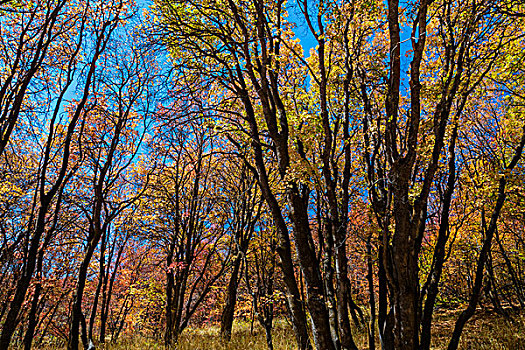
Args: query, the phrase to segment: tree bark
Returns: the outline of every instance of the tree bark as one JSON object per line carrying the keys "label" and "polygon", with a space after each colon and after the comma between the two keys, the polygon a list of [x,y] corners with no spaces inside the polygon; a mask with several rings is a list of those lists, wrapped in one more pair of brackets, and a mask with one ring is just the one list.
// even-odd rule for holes
{"label": "tree bark", "polygon": [[242,257],[239,253],[234,260],[233,269],[230,278],[226,293],[227,292],[226,301],[221,318],[221,330],[220,328],[221,337],[227,341],[230,341],[231,337],[232,329],[235,307],[237,296],[238,277],[240,273],[241,261]]}

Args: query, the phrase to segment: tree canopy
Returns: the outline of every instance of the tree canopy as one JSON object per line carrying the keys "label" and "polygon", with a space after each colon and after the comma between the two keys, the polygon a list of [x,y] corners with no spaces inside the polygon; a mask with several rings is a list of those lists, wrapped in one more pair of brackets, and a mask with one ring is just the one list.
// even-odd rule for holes
{"label": "tree canopy", "polygon": [[63,346],[89,349],[130,336],[150,337],[173,349],[185,329],[218,323],[223,342],[231,341],[234,319],[250,319],[261,325],[269,350],[274,348],[272,332],[276,318],[289,321],[297,350],[396,349],[432,349],[436,316],[444,310],[455,310],[447,347],[456,350],[466,326],[481,305],[507,317],[525,307],[525,164],[525,91],[525,2],[505,0],[287,0],[156,0],[152,3],[126,1],[0,0],[0,349]]}

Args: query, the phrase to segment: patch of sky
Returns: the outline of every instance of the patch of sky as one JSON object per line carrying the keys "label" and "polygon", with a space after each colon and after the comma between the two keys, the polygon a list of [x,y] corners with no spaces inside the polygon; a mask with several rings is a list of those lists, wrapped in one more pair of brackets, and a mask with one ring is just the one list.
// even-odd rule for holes
{"label": "patch of sky", "polygon": [[[410,75],[410,63],[413,57],[412,50],[412,42],[411,38],[412,32],[412,28],[405,23],[400,23],[400,42],[400,56],[401,61],[400,65],[401,73],[401,84],[400,89],[402,93],[409,90],[408,80]],[[407,73],[404,76],[403,73]]]}
{"label": "patch of sky", "polygon": [[300,42],[303,48],[303,55],[305,58],[309,56],[310,49],[315,48],[317,43],[312,33],[308,27],[306,20],[301,10],[300,6],[296,0],[292,0],[287,2],[286,9],[288,13],[288,17],[289,21],[294,23],[297,25],[294,29],[295,36],[300,39]]}

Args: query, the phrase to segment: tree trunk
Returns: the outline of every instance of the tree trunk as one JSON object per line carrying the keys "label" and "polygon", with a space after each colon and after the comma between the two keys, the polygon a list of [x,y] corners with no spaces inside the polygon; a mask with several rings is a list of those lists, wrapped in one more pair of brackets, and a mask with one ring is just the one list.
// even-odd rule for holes
{"label": "tree trunk", "polygon": [[38,319],[37,312],[40,295],[42,289],[41,284],[37,282],[34,293],[30,311],[28,319],[28,324],[24,339],[24,350],[30,350],[34,336],[34,334]]}
{"label": "tree trunk", "polygon": [[[114,282],[115,281],[119,266],[121,257],[124,249],[125,241],[118,251],[114,269],[110,278],[110,264],[107,264],[107,269],[105,274],[103,291],[103,295],[101,311],[100,323],[100,329],[99,340],[101,344],[105,342],[107,319],[108,317],[112,294]],[[109,277],[109,287],[107,285]]]}
{"label": "tree trunk", "polygon": [[338,309],[343,299],[339,299],[339,304],[336,298],[336,292],[334,289],[334,281],[338,284],[339,282],[336,276],[334,279],[334,270],[332,266],[332,259],[335,258],[333,239],[332,226],[329,222],[326,226],[327,230],[324,240],[324,254],[323,261],[324,277],[323,275],[326,296],[328,303],[328,311],[330,326],[331,336],[337,350],[341,348],[341,343],[339,338]]}
{"label": "tree trunk", "polygon": [[352,336],[348,311],[349,307],[353,302],[350,287],[350,281],[348,277],[348,260],[346,254],[346,247],[345,240],[337,240],[339,241],[336,245],[336,270],[337,292],[337,306],[338,320],[341,336],[341,349],[346,350],[352,349],[357,350],[357,347]]}
{"label": "tree trunk", "polygon": [[[523,126],[521,139],[508,166],[504,169],[500,175],[497,199],[493,210],[488,228],[486,230],[483,244],[477,264],[473,291],[467,307],[460,315],[456,322],[452,336],[448,346],[448,350],[456,350],[458,346],[461,334],[466,323],[474,313],[479,299],[483,280],[484,269],[492,243],[492,239],[497,228],[497,222],[499,218],[501,210],[504,204],[506,197],[505,191],[506,187],[508,174],[510,174],[520,159],[525,145],[525,126]],[[482,213],[483,228],[486,228],[484,213]]]}
{"label": "tree trunk", "polygon": [[320,273],[318,260],[316,256],[309,224],[308,211],[307,213],[308,194],[299,195],[299,189],[294,185],[289,194],[292,210],[291,217],[294,231],[297,253],[302,270],[305,277],[307,293],[307,305],[312,320],[314,341],[318,349],[327,350],[334,350],[335,348],[331,335],[328,311],[326,305],[322,278]]}
{"label": "tree trunk", "polygon": [[99,270],[98,281],[96,289],[93,303],[89,321],[88,337],[91,341],[93,338],[93,330],[98,308],[98,304],[100,296],[101,291],[104,284],[105,276],[105,260],[106,238],[107,234],[105,231],[102,236],[100,253]]}
{"label": "tree trunk", "polygon": [[440,280],[445,259],[445,250],[448,239],[450,207],[455,186],[456,176],[456,165],[455,148],[457,136],[457,123],[453,130],[448,151],[449,155],[448,164],[448,172],[447,183],[443,199],[443,205],[440,220],[440,224],[438,234],[438,238],[434,250],[432,267],[428,288],[424,309],[422,310],[421,341],[421,349],[426,350],[430,349],[431,341],[431,326],[434,307],[438,292],[438,285]]}
{"label": "tree trunk", "polygon": [[375,294],[373,276],[372,248],[371,238],[372,240],[372,234],[370,234],[367,239],[367,245],[366,243],[367,251],[367,275],[369,299],[370,316],[370,320],[368,328],[368,346],[369,350],[375,350],[375,337],[376,323]]}
{"label": "tree trunk", "polygon": [[[385,237],[382,237],[379,247],[378,258],[379,262],[378,269],[378,285],[379,289],[378,302],[378,313],[379,335],[382,350],[393,350],[394,348],[393,323],[390,319],[392,318],[392,314],[388,312],[388,283],[386,273],[388,259],[386,250],[384,246]],[[382,236],[387,235],[384,230]]]}
{"label": "tree trunk", "polygon": [[[166,310],[165,308],[166,325],[164,337],[165,345],[165,349],[171,349],[174,339],[175,335],[173,334],[174,322],[175,324],[174,315],[174,295],[173,297],[174,292],[173,288],[174,284],[174,274],[173,269],[168,270],[166,277]],[[171,253],[168,257],[167,262],[168,266],[171,266],[172,262]]]}
{"label": "tree trunk", "polygon": [[287,300],[291,314],[293,327],[298,347],[299,350],[312,350],[307,330],[307,320],[296,279],[287,225],[285,221],[278,201],[270,188],[268,176],[264,159],[254,110],[246,90],[240,95],[246,110],[246,117],[250,127],[250,135],[252,139],[252,144],[254,152],[254,158],[260,187],[264,198],[270,209],[274,221],[277,228],[278,240],[277,252],[281,261],[282,272],[287,294]]}
{"label": "tree trunk", "polygon": [[511,279],[515,292],[517,298],[521,308],[525,308],[525,295],[523,292],[523,287],[518,277],[519,276],[512,265],[512,263],[507,254],[500,238],[498,229],[496,227],[495,234],[495,238],[505,263],[505,267],[506,267]]}
{"label": "tree trunk", "polygon": [[10,304],[10,307],[3,324],[2,332],[0,338],[0,350],[8,350],[10,342],[18,324],[18,317],[33,275],[36,265],[38,247],[39,247],[41,237],[45,229],[45,216],[50,202],[46,199],[40,199],[46,202],[41,205],[38,216],[37,224],[32,238],[30,247],[21,277],[20,278],[17,283],[13,298]]}
{"label": "tree trunk", "polygon": [[235,307],[237,295],[238,277],[240,269],[242,258],[241,254],[238,254],[234,261],[233,269],[231,275],[227,290],[226,302],[224,308],[221,318],[221,337],[227,341],[230,341],[232,329]]}
{"label": "tree trunk", "polygon": [[266,340],[268,348],[268,350],[273,350],[272,330],[272,328],[271,321],[269,325],[264,327],[265,331]]}
{"label": "tree trunk", "polygon": [[82,309],[82,302],[86,281],[89,264],[95,248],[94,246],[90,244],[83,260],[80,266],[78,277],[77,286],[73,301],[72,313],[70,325],[69,337],[67,347],[68,350],[77,350],[79,345],[79,328],[82,322],[86,323]]}

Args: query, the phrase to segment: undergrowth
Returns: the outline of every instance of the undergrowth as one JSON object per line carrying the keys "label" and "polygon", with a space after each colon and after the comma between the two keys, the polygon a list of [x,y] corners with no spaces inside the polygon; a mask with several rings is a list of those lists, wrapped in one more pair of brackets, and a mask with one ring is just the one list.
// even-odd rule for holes
{"label": "undergrowth", "polygon": [[[478,312],[469,322],[465,328],[460,343],[459,349],[467,350],[525,350],[525,315],[523,314],[506,317],[487,312]],[[264,331],[256,323],[252,325],[250,322],[235,322],[231,342],[226,342],[220,339],[218,326],[196,327],[187,329],[182,333],[176,346],[176,350],[268,350]],[[457,317],[457,312],[436,314],[433,328],[432,349],[437,350],[446,349]],[[122,339],[117,344],[104,344],[96,349],[115,350],[164,349],[162,338],[130,337]],[[290,325],[284,320],[279,320],[274,323],[273,336],[274,350],[296,350],[293,331]],[[359,349],[368,349],[366,329],[353,329],[354,338]],[[377,338],[376,343],[376,349],[381,349]],[[57,350],[61,347],[52,347]],[[47,346],[46,350],[52,348]]]}

